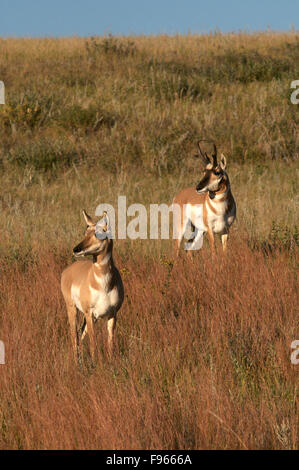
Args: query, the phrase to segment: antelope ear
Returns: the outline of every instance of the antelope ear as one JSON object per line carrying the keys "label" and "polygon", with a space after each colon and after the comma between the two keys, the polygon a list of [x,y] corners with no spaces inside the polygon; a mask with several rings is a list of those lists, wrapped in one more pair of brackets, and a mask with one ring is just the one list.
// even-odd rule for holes
{"label": "antelope ear", "polygon": [[84,209],[82,212],[83,212],[83,215],[87,225],[89,226],[94,225],[94,221],[92,219],[87,213]]}
{"label": "antelope ear", "polygon": [[221,170],[225,170],[227,162],[226,161],[226,157],[222,154],[221,153],[220,166],[223,169]]}
{"label": "antelope ear", "polygon": [[110,223],[110,219],[106,211],[104,213],[104,219],[106,223],[105,229],[104,229],[106,233],[108,239],[109,238],[113,238],[112,233],[112,231]]}
{"label": "antelope ear", "polygon": [[103,231],[106,232],[109,230],[109,218],[106,211],[103,212],[103,217],[99,222],[97,225],[101,224],[99,225],[101,226]]}
{"label": "antelope ear", "polygon": [[110,220],[108,215],[106,211],[104,211],[104,219],[106,223],[106,226],[105,231],[111,231],[110,222]]}
{"label": "antelope ear", "polygon": [[112,238],[111,228],[110,225],[110,221],[108,215],[106,211],[104,211],[103,217],[97,222],[96,227],[95,234],[97,238],[102,240],[106,238]]}

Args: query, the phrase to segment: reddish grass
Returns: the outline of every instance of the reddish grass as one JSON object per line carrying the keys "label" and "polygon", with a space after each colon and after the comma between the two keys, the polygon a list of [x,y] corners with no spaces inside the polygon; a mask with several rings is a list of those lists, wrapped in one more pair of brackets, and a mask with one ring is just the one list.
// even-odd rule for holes
{"label": "reddish grass", "polygon": [[219,265],[211,262],[209,250],[203,250],[190,261],[183,255],[174,265],[167,259],[150,259],[137,255],[125,262],[117,258],[119,268],[126,268],[124,279],[126,298],[118,318],[116,355],[110,363],[106,353],[106,321],[99,321],[97,328],[99,350],[97,367],[91,367],[87,347],[82,369],[73,363],[66,312],[60,290],[60,275],[64,264],[48,252],[25,268],[4,263],[0,283],[0,339],[6,343],[6,365],[0,366],[1,381],[0,398],[0,448],[47,449],[211,449],[215,448],[254,449],[274,449],[297,448],[298,398],[296,394],[296,375],[299,369],[290,362],[290,343],[299,336],[296,327],[296,307],[297,303],[296,276],[287,253],[278,251],[267,257],[260,250],[251,251],[245,243],[235,241],[226,260],[219,254]]}

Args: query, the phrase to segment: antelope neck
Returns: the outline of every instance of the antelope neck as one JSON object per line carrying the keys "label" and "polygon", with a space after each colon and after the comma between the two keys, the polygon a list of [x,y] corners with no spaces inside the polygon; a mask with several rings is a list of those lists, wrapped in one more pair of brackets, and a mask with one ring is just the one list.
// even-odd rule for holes
{"label": "antelope neck", "polygon": [[[222,184],[221,182],[220,188],[216,191],[208,191],[209,197],[212,200],[216,198],[217,200],[217,196],[221,196],[225,197],[228,193],[230,188],[229,187],[229,183],[227,182],[223,182]],[[218,199],[219,201],[219,198]]]}
{"label": "antelope neck", "polygon": [[112,253],[112,239],[109,244],[108,243],[104,250],[99,253],[98,255],[94,255],[93,260],[93,266],[98,270],[102,271],[106,271],[113,264]]}

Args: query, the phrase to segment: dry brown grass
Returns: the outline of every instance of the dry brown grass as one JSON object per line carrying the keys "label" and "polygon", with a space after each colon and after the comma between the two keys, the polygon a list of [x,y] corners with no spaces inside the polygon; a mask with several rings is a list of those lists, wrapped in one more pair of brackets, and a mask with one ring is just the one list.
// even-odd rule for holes
{"label": "dry brown grass", "polygon": [[[69,448],[162,449],[264,448],[279,449],[298,448],[298,387],[295,382],[297,369],[290,361],[290,343],[299,336],[296,321],[296,245],[298,241],[298,108],[290,102],[290,83],[299,76],[298,32],[283,34],[221,34],[128,38],[0,39],[0,78],[6,85],[6,105],[0,107],[0,275],[0,339],[6,343],[6,365],[0,365],[0,448],[27,449]],[[173,263],[170,241],[116,241],[117,263],[123,270],[126,298],[120,313],[117,332],[118,351],[111,363],[106,356],[106,325],[98,323],[98,363],[93,369],[86,350],[82,370],[73,364],[66,313],[59,287],[60,273],[70,261],[71,250],[82,236],[81,210],[85,208],[92,214],[99,203],[117,204],[117,195],[127,195],[127,203],[170,203],[177,191],[198,181],[200,166],[193,158],[198,137],[213,138],[228,158],[228,170],[238,210],[228,259],[219,258],[219,267],[212,265],[208,248],[195,255],[193,262],[182,257]]]}
{"label": "dry brown grass", "polygon": [[6,346],[7,365],[1,367],[0,413],[0,448],[29,449],[176,449],[211,449],[215,448],[258,449],[295,449],[298,445],[297,425],[298,403],[295,366],[290,363],[290,343],[296,336],[296,303],[298,295],[296,288],[296,276],[286,253],[278,250],[270,256],[259,250],[251,251],[244,242],[235,239],[227,260],[219,254],[219,266],[211,264],[209,250],[204,250],[191,261],[182,256],[177,262],[163,258],[149,259],[139,255],[124,262],[117,258],[119,268],[124,268],[126,299],[120,312],[117,333],[117,351],[112,363],[108,361],[106,351],[106,326],[104,321],[98,323],[98,364],[92,368],[86,348],[82,370],[73,364],[67,319],[59,285],[60,273],[65,264],[46,252],[24,270],[18,264],[5,266],[5,276],[1,280],[1,334]]}
{"label": "dry brown grass", "polygon": [[213,138],[228,158],[228,169],[238,206],[238,227],[263,241],[267,240],[274,224],[280,237],[285,237],[287,231],[297,236],[298,206],[297,202],[298,154],[298,107],[290,102],[290,84],[299,74],[299,36],[296,32],[283,34],[220,34],[126,38],[0,39],[0,78],[6,85],[6,106],[0,106],[0,225],[4,230],[0,246],[0,251],[15,259],[20,256],[19,246],[31,256],[41,242],[49,242],[55,251],[57,235],[70,249],[81,231],[80,212],[83,208],[93,212],[97,204],[104,202],[115,204],[118,194],[127,195],[128,203],[170,203],[177,191],[198,181],[200,166],[193,158],[198,137]]}

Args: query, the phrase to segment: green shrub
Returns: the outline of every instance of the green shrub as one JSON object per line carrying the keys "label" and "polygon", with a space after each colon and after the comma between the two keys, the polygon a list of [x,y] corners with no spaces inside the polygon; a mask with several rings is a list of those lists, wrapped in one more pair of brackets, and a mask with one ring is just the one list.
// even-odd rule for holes
{"label": "green shrub", "polygon": [[29,144],[15,147],[9,152],[8,157],[9,162],[14,163],[22,167],[30,166],[39,171],[47,171],[62,167],[68,166],[74,162],[79,161],[79,155],[74,149],[62,141],[56,141],[53,143],[43,139],[39,141],[35,141]]}
{"label": "green shrub", "polygon": [[88,56],[94,60],[100,55],[116,55],[120,57],[124,57],[131,56],[135,55],[136,51],[135,43],[131,40],[122,38],[122,39],[114,37],[110,34],[103,39],[97,40],[94,36],[85,42],[85,45]]}
{"label": "green shrub", "polygon": [[192,100],[197,99],[204,99],[212,96],[212,88],[208,82],[199,75],[198,70],[194,67],[190,67],[185,64],[181,64],[173,62],[159,62],[149,61],[148,63],[139,65],[139,69],[142,73],[142,81],[145,85],[147,93],[158,101],[165,100],[170,102],[179,99],[189,98]]}
{"label": "green shrub", "polygon": [[249,83],[255,81],[269,81],[275,79],[280,79],[285,75],[289,73],[293,64],[289,58],[281,58],[269,56],[264,56],[256,51],[248,51],[240,52],[229,50],[224,54],[211,56],[208,60],[204,59],[199,69],[199,73],[213,82],[234,82]]}
{"label": "green shrub", "polygon": [[6,105],[0,107],[0,124],[6,128],[16,129],[21,128],[27,128],[34,129],[35,127],[39,127],[47,121],[51,112],[53,102],[51,97],[41,96],[35,93],[27,93],[18,95],[18,97],[14,96],[10,97]]}
{"label": "green shrub", "polygon": [[[151,72],[155,79],[155,87],[159,86],[159,73],[163,78],[161,88],[169,88],[169,93],[174,93],[183,97],[188,95],[194,98],[212,94],[212,87],[208,88],[208,84],[235,82],[248,83],[255,81],[268,81],[281,79],[289,74],[291,70],[294,70],[294,60],[299,60],[299,54],[294,58],[295,52],[290,48],[292,52],[284,57],[279,57],[268,55],[262,55],[256,51],[247,51],[241,52],[234,50],[229,50],[222,54],[201,54],[193,65],[172,61],[164,61],[156,62],[152,60],[145,64],[140,66],[147,73]],[[171,81],[175,84],[174,87],[170,85]]]}
{"label": "green shrub", "polygon": [[78,105],[72,105],[60,111],[57,120],[58,124],[64,128],[73,130],[83,129],[87,132],[94,131],[98,130],[101,126],[105,126],[111,128],[115,125],[116,117],[108,112],[103,110],[96,106],[89,106],[88,108],[84,108]]}
{"label": "green shrub", "polygon": [[270,244],[274,247],[281,247],[290,249],[295,246],[299,247],[299,234],[297,225],[293,229],[288,226],[283,225],[279,224],[275,221],[272,221],[272,225],[271,230],[269,236],[269,240]]}

